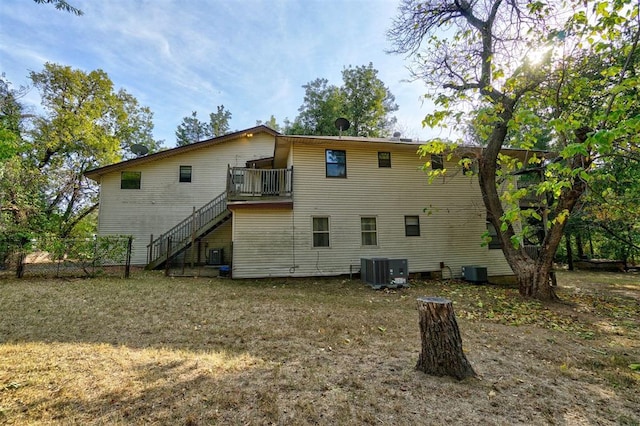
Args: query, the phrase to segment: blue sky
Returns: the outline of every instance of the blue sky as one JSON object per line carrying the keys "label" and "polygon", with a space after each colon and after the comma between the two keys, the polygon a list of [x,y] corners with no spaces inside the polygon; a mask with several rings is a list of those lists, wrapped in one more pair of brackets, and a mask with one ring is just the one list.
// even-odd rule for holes
{"label": "blue sky", "polygon": [[[341,85],[341,72],[345,66],[360,66],[372,62],[382,80],[395,96],[400,109],[395,113],[402,135],[423,140],[436,135],[432,130],[422,128],[421,121],[430,108],[420,97],[427,91],[421,82],[409,83],[408,61],[403,57],[384,53],[391,47],[385,35],[396,12],[398,0],[70,0],[69,3],[83,10],[84,15],[79,17],[29,0],[2,0],[0,4],[0,70],[15,87],[28,84],[28,71],[40,71],[46,61],[90,71],[99,68],[107,72],[117,88],[123,88],[154,112],[154,138],[164,140],[167,147],[174,147],[176,126],[194,110],[203,121],[221,104],[232,113],[231,128],[237,130],[254,126],[257,120],[266,120],[273,114],[281,125],[285,118],[294,119],[303,100],[304,91],[301,86],[319,77],[327,78],[331,84]],[[35,89],[22,100],[28,104],[38,104],[38,96]]]}

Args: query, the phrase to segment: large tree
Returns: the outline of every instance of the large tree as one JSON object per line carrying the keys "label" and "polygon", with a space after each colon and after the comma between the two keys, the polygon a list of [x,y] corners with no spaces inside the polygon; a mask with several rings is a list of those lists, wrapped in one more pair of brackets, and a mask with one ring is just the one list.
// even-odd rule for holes
{"label": "large tree", "polygon": [[175,133],[176,137],[176,142],[178,146],[182,146],[197,142],[212,137],[211,130],[207,123],[198,119],[197,115],[197,111],[193,111],[190,117],[184,117],[182,121],[179,125]]}
{"label": "large tree", "polygon": [[339,87],[329,84],[327,79],[319,78],[302,86],[305,90],[304,102],[299,109],[300,113],[287,130],[288,133],[297,134],[330,135],[338,135],[340,130],[335,127],[335,120],[340,117],[348,119],[351,123],[351,127],[342,133],[354,136],[383,137],[390,135],[397,119],[391,114],[399,109],[393,95],[378,77],[378,72],[370,62],[367,66],[349,67],[342,70],[343,85]]}
{"label": "large tree", "polygon": [[178,146],[183,146],[213,137],[218,137],[229,133],[230,126],[229,122],[232,116],[231,112],[225,109],[224,105],[218,105],[216,112],[209,113],[209,122],[201,121],[197,116],[197,111],[193,111],[190,117],[184,117],[182,121],[179,125],[175,133],[176,137],[176,142]]}
{"label": "large tree", "polygon": [[[47,229],[63,237],[69,236],[82,220],[90,216],[98,207],[97,186],[83,175],[85,171],[119,161],[134,142],[145,145],[152,151],[158,149],[159,143],[151,139],[152,115],[149,109],[140,106],[135,98],[123,90],[115,91],[112,82],[104,71],[98,70],[88,72],[47,62],[41,72],[30,72],[30,79],[39,92],[44,114],[31,117],[29,128],[21,136],[23,143],[15,160],[21,162],[21,174],[25,180],[20,185],[37,184],[37,197],[44,205],[37,211],[46,218]],[[24,214],[30,216],[25,209]]]}
{"label": "large tree", "polygon": [[[12,89],[10,84],[3,75],[0,79],[0,256],[4,257],[7,252],[5,245],[18,245],[26,239],[36,230],[41,230],[47,227],[42,215],[45,204],[40,192],[42,177],[24,155],[27,145],[23,138],[24,128],[23,121],[28,114],[20,99],[27,92],[27,88]],[[0,264],[4,262],[4,258],[0,258]]]}
{"label": "large tree", "polygon": [[231,112],[225,109],[224,105],[219,105],[215,112],[209,114],[210,121],[209,124],[211,131],[212,137],[217,137],[222,136],[230,132],[230,126],[229,121],[231,120],[232,114]]}
{"label": "large tree", "polygon": [[[521,0],[431,0],[425,1],[403,0],[389,35],[395,52],[412,55],[416,60],[414,73],[432,88],[430,95],[438,109],[424,119],[424,125],[452,124],[462,131],[469,128],[469,120],[483,147],[478,163],[478,178],[488,218],[499,233],[502,250],[517,278],[521,294],[541,299],[557,298],[549,279],[555,253],[561,240],[566,220],[585,192],[593,169],[599,165],[599,158],[631,148],[637,142],[640,119],[634,112],[639,98],[633,93],[638,84],[637,44],[640,31],[637,2],[621,0],[610,2],[569,1],[565,3]],[[519,200],[531,192],[542,198],[541,206],[546,222],[546,231],[538,256],[530,257],[524,249],[519,225],[527,214],[519,205]],[[552,135],[549,144],[556,154],[544,160],[538,153],[530,153],[528,163],[504,156],[500,150],[507,145],[530,150],[544,134]],[[507,183],[525,168],[532,168],[544,178],[526,188],[518,188]],[[439,142],[425,145],[424,153],[442,150],[444,146]]]}

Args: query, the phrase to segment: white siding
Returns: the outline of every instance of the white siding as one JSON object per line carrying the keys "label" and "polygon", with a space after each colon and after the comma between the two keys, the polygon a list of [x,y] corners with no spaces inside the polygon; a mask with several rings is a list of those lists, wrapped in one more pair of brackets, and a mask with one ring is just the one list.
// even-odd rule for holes
{"label": "white siding", "polygon": [[294,245],[297,245],[297,233],[294,233],[295,225],[292,211],[285,209],[257,209],[239,209],[234,211],[233,216],[234,225],[233,230],[233,262],[232,271],[233,277],[241,278],[279,276],[285,276],[294,275],[295,268],[294,257]]}
{"label": "white siding", "polygon": [[[274,137],[268,134],[260,133],[251,138],[242,137],[201,149],[180,154],[138,166],[127,170],[142,172],[140,189],[120,189],[120,171],[115,172],[102,176],[98,230],[101,235],[125,234],[134,236],[132,264],[147,264],[147,247],[152,233],[156,237],[171,228],[191,213],[194,207],[198,208],[226,190],[227,165],[244,167],[246,161],[273,156]],[[179,183],[179,169],[181,165],[192,165],[192,183]]]}
{"label": "white siding", "polygon": [[[462,265],[487,266],[489,275],[504,275],[512,273],[501,251],[481,246],[486,216],[477,179],[454,172],[429,184],[426,175],[418,168],[425,162],[416,155],[416,146],[350,142],[307,143],[296,142],[292,147],[289,159],[294,161],[294,211],[290,212],[256,210],[234,215],[234,277],[277,275],[332,275],[349,273],[352,265],[358,270],[361,257],[407,258],[411,272],[440,270],[440,261],[450,268],[455,276],[460,276]],[[326,148],[346,150],[347,179],[325,177],[325,152]],[[312,216],[328,216],[330,220],[330,248],[312,248]],[[372,247],[361,246],[360,219],[363,215],[377,217],[378,246]],[[405,237],[404,215],[420,216],[420,236]],[[391,168],[378,168],[377,151],[391,151]],[[446,164],[450,172],[457,167],[453,164]]]}

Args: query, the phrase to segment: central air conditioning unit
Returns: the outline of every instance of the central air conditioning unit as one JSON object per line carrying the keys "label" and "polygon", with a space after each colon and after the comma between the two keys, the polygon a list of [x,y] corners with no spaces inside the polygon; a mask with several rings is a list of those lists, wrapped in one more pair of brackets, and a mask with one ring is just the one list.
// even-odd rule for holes
{"label": "central air conditioning unit", "polygon": [[388,269],[389,271],[390,284],[399,287],[408,287],[408,263],[406,259],[389,259]]}
{"label": "central air conditioning unit", "polygon": [[475,283],[484,283],[488,281],[487,268],[478,266],[462,266],[462,276],[464,280]]}
{"label": "central air conditioning unit", "polygon": [[389,288],[408,287],[408,264],[406,259],[370,258],[361,258],[361,280],[365,282],[375,289],[379,289],[384,287]]}

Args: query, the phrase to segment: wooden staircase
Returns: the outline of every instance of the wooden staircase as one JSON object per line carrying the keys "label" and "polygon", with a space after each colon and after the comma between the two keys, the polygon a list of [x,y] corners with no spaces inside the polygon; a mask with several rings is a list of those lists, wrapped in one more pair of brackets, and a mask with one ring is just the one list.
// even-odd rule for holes
{"label": "wooden staircase", "polygon": [[224,192],[200,208],[196,210],[190,215],[168,231],[152,241],[147,247],[148,252],[146,269],[155,269],[164,265],[167,260],[170,260],[182,252],[193,244],[195,240],[212,231],[224,223],[231,217],[231,213],[227,208],[227,194]]}

